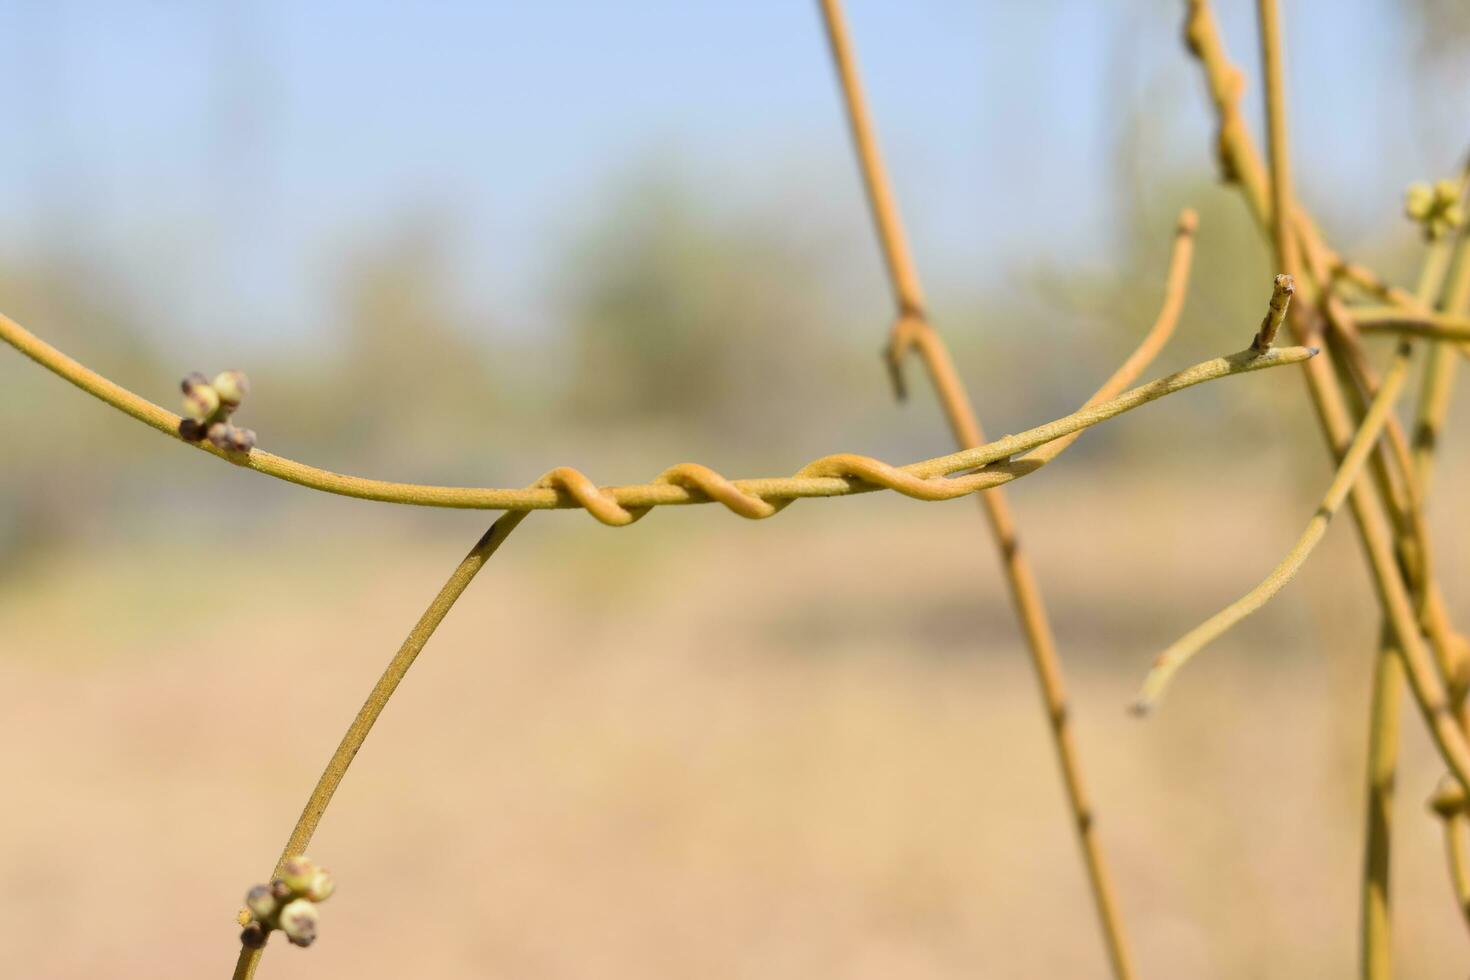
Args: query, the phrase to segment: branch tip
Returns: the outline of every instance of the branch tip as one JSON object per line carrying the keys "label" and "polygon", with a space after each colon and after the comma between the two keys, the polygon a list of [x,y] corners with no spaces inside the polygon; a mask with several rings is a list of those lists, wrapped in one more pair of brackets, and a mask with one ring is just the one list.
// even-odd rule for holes
{"label": "branch tip", "polygon": [[[1270,350],[1281,327],[1285,321],[1290,302],[1295,290],[1294,278],[1288,274],[1278,274],[1273,281],[1273,293],[1265,316],[1251,346],[1253,350],[1262,353]],[[1318,351],[1311,349],[1314,355]]]}

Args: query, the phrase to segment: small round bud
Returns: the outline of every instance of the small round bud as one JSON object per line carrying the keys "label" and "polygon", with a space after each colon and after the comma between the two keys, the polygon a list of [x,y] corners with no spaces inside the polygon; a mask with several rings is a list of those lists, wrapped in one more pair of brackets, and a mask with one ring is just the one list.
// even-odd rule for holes
{"label": "small round bud", "polygon": [[195,387],[208,384],[208,380],[206,376],[199,372],[191,372],[182,379],[180,385],[181,391],[185,394],[190,393]]}
{"label": "small round bud", "polygon": [[303,891],[304,896],[314,902],[322,902],[329,898],[335,890],[335,882],[331,875],[324,869],[318,869],[308,885]]}
{"label": "small round bud", "polygon": [[202,422],[213,416],[220,406],[220,400],[216,391],[208,383],[191,384],[185,391],[183,401],[183,413],[186,417]]}
{"label": "small round bud", "polygon": [[293,944],[303,947],[309,946],[316,939],[318,923],[318,911],[312,902],[302,897],[288,903],[281,911],[279,917],[279,926]]}
{"label": "small round bud", "polygon": [[278,878],[270,882],[270,887],[274,896],[279,900],[283,902],[291,897],[291,888],[282,880]]}
{"label": "small round bud", "polygon": [[313,860],[304,855],[299,855],[287,859],[282,866],[281,879],[294,895],[304,894],[312,880],[320,869]]}
{"label": "small round bud", "polygon": [[1430,809],[1442,818],[1450,818],[1464,811],[1466,807],[1466,795],[1463,788],[1456,778],[1447,775],[1439,785],[1434,795],[1429,802]]}
{"label": "small round bud", "polygon": [[1451,229],[1458,228],[1463,226],[1465,216],[1464,211],[1458,203],[1453,203],[1445,207],[1443,214],[1443,218],[1445,222]]}
{"label": "small round bud", "polygon": [[1408,216],[1416,220],[1423,220],[1428,217],[1435,204],[1435,193],[1427,184],[1416,183],[1409,186],[1406,192],[1405,205]]}
{"label": "small round bud", "polygon": [[218,373],[212,383],[222,402],[229,405],[238,405],[249,391],[249,382],[244,373],[238,370],[231,370]]}
{"label": "small round bud", "polygon": [[265,945],[267,930],[258,922],[251,922],[241,931],[240,940],[243,946],[249,949],[260,949]]}
{"label": "small round bud", "polygon": [[1443,207],[1450,205],[1458,201],[1460,194],[1459,182],[1451,178],[1445,178],[1436,182],[1434,186],[1434,194],[1436,203]]}
{"label": "small round bud", "polygon": [[223,422],[216,422],[209,426],[206,433],[208,440],[217,448],[221,450],[227,450],[231,449],[230,431],[232,427]]}
{"label": "small round bud", "polygon": [[279,907],[279,903],[270,885],[256,885],[248,891],[245,900],[246,906],[256,920],[262,923],[268,923]]}
{"label": "small round bud", "polygon": [[235,451],[247,451],[256,445],[256,436],[254,430],[230,426],[228,432],[229,448]]}

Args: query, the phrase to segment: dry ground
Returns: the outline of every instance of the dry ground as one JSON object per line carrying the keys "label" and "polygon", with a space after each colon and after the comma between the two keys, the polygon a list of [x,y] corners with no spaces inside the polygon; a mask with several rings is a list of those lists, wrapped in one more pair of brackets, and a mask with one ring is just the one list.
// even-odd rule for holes
{"label": "dry ground", "polygon": [[[1103,977],[1104,964],[1033,683],[974,504],[931,505],[873,496],[802,504],[759,526],[707,508],[680,508],[616,533],[575,514],[533,515],[452,613],[358,758],[311,850],[340,880],[314,949],[271,944],[261,977],[803,978]],[[225,977],[234,958],[238,897],[267,871],[321,765],[386,659],[483,523],[471,513],[405,519],[404,512],[324,500],[231,548],[236,568],[201,578],[198,558],[221,541],[217,525],[185,522],[175,542],[63,552],[0,582],[0,975],[26,978]],[[1252,583],[1279,557],[1311,510],[1304,491],[1264,513],[1250,498],[1296,472],[1278,461],[1225,468],[1202,503],[1199,472],[1124,477],[1104,459],[1016,487],[1024,528],[1060,625],[1079,735],[1144,977],[1346,977],[1354,968],[1367,672],[1377,622],[1346,519],[1283,599],[1188,669],[1158,717],[1140,723],[1123,710],[1152,652]],[[1470,958],[1423,802],[1439,772],[1415,722],[1406,740],[1395,883],[1403,976],[1463,980]],[[1444,574],[1463,580],[1467,523],[1444,525]]]}

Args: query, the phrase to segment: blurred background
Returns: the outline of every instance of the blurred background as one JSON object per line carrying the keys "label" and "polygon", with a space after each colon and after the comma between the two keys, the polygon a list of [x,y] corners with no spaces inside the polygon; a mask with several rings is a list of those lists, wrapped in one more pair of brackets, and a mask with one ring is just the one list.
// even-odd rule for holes
{"label": "blurred background", "polygon": [[[912,402],[895,406],[878,356],[892,309],[815,4],[432,4],[19,0],[0,6],[8,84],[0,88],[0,309],[93,368],[172,408],[184,372],[245,368],[255,387],[239,416],[267,449],[337,470],[421,482],[517,487],[564,463],[607,483],[637,482],[686,459],[738,476],[784,474],[829,451],[911,462],[952,448],[915,364]],[[802,504],[757,525],[713,507],[666,509],[617,534],[571,511],[532,516],[456,607],[367,743],[310,850],[341,882],[312,951],[272,947],[262,977],[1103,977],[1106,967],[1031,673],[977,507],[872,496]],[[489,517],[332,499],[186,453],[6,350],[0,363],[0,974],[36,978],[224,975],[235,959],[239,895],[266,873],[325,759],[384,663]],[[1060,463],[1011,491],[1069,668],[1078,736],[1143,976],[1346,976],[1355,966],[1368,674],[1379,624],[1350,526],[1341,524],[1291,589],[1200,658],[1149,722],[1123,712],[1153,653],[1258,580],[1291,543],[1330,477],[1300,382],[1282,371],[1197,388],[1092,431]],[[848,12],[877,124],[934,314],[994,435],[1071,411],[1136,343],[1156,312],[1174,216],[1187,203],[1202,214],[1196,269],[1180,331],[1149,376],[1246,346],[1275,271],[1235,192],[1217,185],[1209,104],[1174,2],[851,3]],[[1452,174],[1470,138],[1470,14],[1454,0],[1284,5],[1299,191],[1340,249],[1412,285],[1421,247],[1400,209],[1405,184]],[[1403,975],[1463,978],[1470,956],[1424,801],[1440,773],[1408,709],[1394,882]],[[1452,424],[1431,516],[1455,619],[1470,619],[1470,517],[1460,507],[1470,463]],[[1221,0],[1220,20],[1259,124],[1252,9]]]}

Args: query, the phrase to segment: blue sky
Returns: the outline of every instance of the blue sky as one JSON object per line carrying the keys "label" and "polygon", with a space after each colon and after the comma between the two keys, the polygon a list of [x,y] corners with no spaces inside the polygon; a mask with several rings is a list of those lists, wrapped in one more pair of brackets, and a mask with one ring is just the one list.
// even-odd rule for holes
{"label": "blue sky", "polygon": [[[555,315],[556,255],[621,180],[649,165],[677,171],[720,208],[771,207],[849,243],[870,235],[815,3],[794,0],[730,3],[95,2],[26,0],[0,6],[9,83],[0,88],[0,120],[11,137],[0,155],[0,256],[60,241],[121,271],[122,285],[167,331],[248,322],[265,337],[314,334],[329,290],[334,256],[409,216],[435,214],[454,230],[465,301],[512,330],[544,330]],[[1203,87],[1179,40],[1183,4],[1166,0],[955,3],[848,0],[849,16],[872,105],[919,260],[939,294],[992,285],[1036,258],[1104,265],[1114,217],[1106,168],[1121,104],[1140,110],[1157,166],[1213,170]],[[1304,0],[1285,4],[1299,178],[1324,196],[1349,193],[1348,231],[1378,228],[1395,213],[1403,184],[1455,159],[1459,143],[1427,121],[1413,78],[1394,67],[1415,54],[1413,33],[1395,2]],[[1228,43],[1239,64],[1255,73],[1252,4],[1220,0]],[[876,272],[876,248],[857,253]]]}

